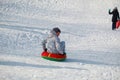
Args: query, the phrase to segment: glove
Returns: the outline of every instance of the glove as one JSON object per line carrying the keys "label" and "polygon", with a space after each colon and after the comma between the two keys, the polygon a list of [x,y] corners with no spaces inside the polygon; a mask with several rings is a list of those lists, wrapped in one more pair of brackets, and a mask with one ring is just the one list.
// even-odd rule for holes
{"label": "glove", "polygon": [[44,50],[46,53],[47,49],[47,48],[45,48]]}
{"label": "glove", "polygon": [[66,52],[63,52],[63,55],[66,55]]}

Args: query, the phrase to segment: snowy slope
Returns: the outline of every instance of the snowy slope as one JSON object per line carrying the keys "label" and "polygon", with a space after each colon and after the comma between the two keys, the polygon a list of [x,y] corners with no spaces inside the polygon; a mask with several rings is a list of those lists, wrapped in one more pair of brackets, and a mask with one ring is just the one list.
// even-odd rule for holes
{"label": "snowy slope", "polygon": [[[116,5],[120,12],[120,4],[119,6],[120,0],[105,0],[107,1],[99,0],[91,0],[93,1],[85,0],[4,0],[0,0],[0,80],[57,80],[113,80],[120,80],[120,36],[119,38],[120,33],[120,29],[113,31],[111,29],[111,16],[107,14],[109,9],[112,10]],[[41,41],[47,37],[51,28],[59,26],[62,31],[60,38],[66,42],[67,61],[63,62],[57,62],[45,60],[40,57],[41,51],[42,53]]]}

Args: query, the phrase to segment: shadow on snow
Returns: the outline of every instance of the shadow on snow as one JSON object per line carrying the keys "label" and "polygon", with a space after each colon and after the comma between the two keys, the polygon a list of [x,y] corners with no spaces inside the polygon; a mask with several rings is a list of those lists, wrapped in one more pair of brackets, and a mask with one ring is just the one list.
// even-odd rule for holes
{"label": "shadow on snow", "polygon": [[20,62],[10,61],[0,61],[0,65],[9,66],[16,67],[14,66],[25,67],[39,68],[46,68],[50,69],[48,68],[59,69],[70,69],[83,70],[88,70],[86,69],[79,68],[71,67],[67,67],[63,66],[65,67],[57,66],[50,65],[46,65],[32,64]]}

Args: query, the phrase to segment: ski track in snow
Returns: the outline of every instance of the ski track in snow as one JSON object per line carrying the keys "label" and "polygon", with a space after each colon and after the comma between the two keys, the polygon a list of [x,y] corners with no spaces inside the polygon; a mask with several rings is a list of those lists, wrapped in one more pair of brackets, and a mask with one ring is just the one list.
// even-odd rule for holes
{"label": "ski track in snow", "polygon": [[[85,48],[78,50],[80,49],[77,50],[73,48],[73,50],[67,49],[68,57],[66,61],[64,62],[58,62],[48,61],[41,58],[40,59],[40,54],[42,50],[41,47],[41,42],[44,37],[46,37],[50,29],[40,28],[29,27],[23,26],[15,26],[5,25],[1,24],[1,30],[2,30],[0,34],[1,38],[1,53],[0,62],[1,68],[0,68],[2,73],[1,74],[1,79],[7,79],[5,80],[14,79],[12,80],[19,79],[24,79],[22,80],[31,79],[41,79],[43,80],[61,78],[57,80],[65,79],[69,79],[71,80],[76,79],[74,80],[80,79],[84,80],[98,78],[98,80],[103,79],[119,79],[119,74],[118,74],[120,70],[120,61],[119,63],[120,56],[118,51],[117,51],[113,54],[114,51],[104,51],[100,51],[84,50]],[[89,35],[86,36],[87,33],[81,36],[81,35],[76,34],[68,32],[64,32],[60,35],[63,35],[63,38],[69,42],[80,40],[82,39],[80,38],[85,38]],[[71,39],[71,37],[77,38],[75,39]],[[73,46],[74,46],[72,42],[71,44]],[[5,67],[5,71],[4,69],[3,67]],[[12,71],[10,70],[11,68],[12,70]],[[100,33],[102,32],[97,32]],[[80,47],[82,46],[77,46]],[[32,74],[27,74],[30,73]],[[36,50],[35,48],[36,46]],[[106,70],[107,68],[107,72]]]}

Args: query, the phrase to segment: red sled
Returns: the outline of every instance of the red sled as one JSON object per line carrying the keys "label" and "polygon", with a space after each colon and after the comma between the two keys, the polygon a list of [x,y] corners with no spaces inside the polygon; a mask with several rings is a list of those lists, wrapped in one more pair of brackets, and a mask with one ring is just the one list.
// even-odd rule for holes
{"label": "red sled", "polygon": [[46,51],[44,51],[43,53],[42,51],[41,57],[48,60],[57,61],[64,61],[66,58],[66,54],[60,54],[50,53]]}
{"label": "red sled", "polygon": [[119,19],[116,23],[116,28],[118,29],[120,26],[120,21]]}

